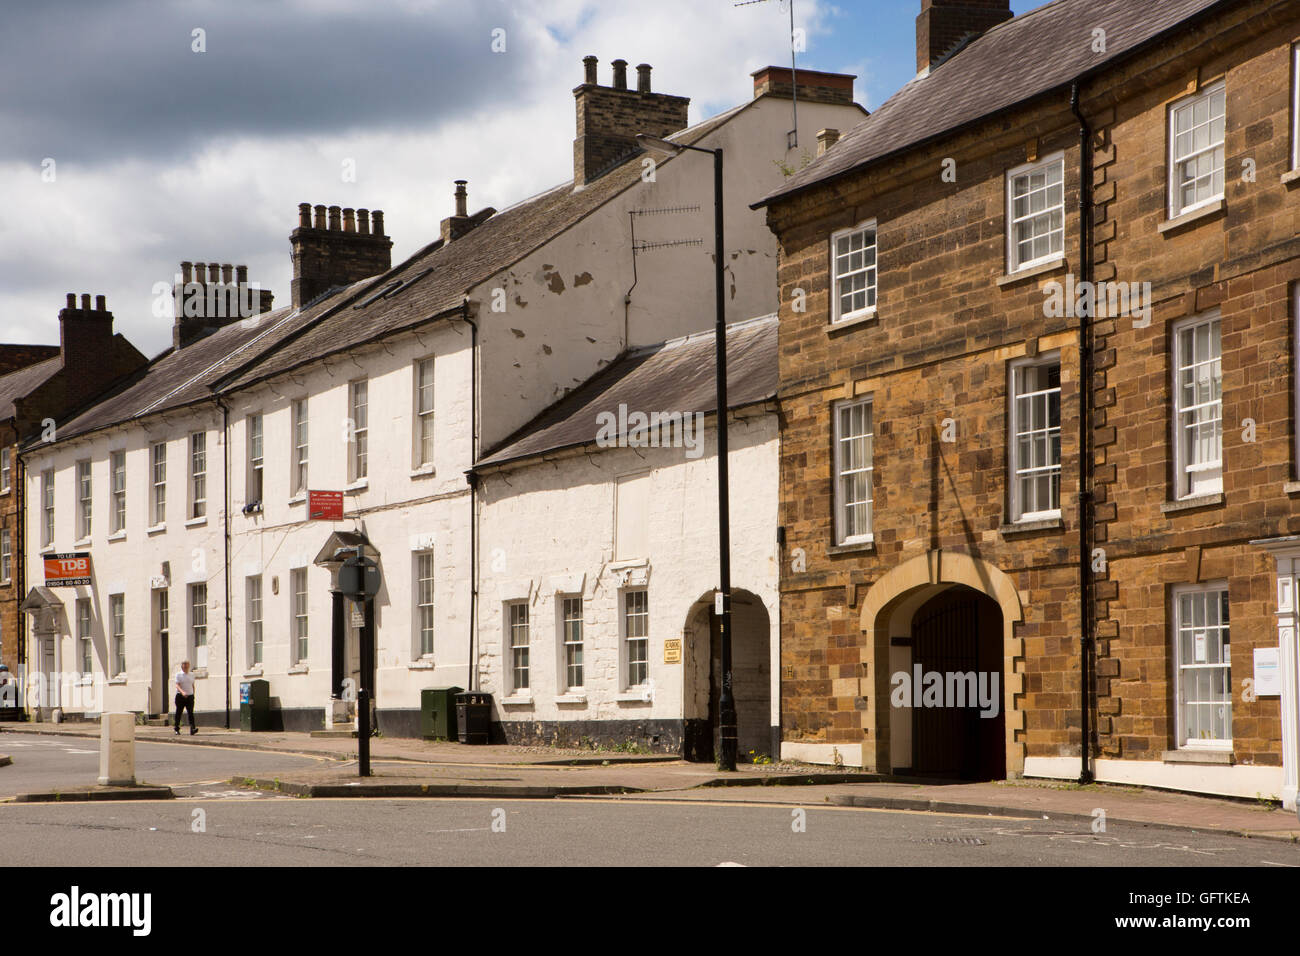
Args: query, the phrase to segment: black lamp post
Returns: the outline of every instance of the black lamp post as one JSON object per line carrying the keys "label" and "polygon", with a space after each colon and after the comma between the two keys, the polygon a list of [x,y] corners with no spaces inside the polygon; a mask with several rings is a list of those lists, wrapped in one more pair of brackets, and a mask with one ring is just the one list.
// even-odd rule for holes
{"label": "black lamp post", "polygon": [[715,216],[715,345],[718,465],[720,587],[714,606],[720,623],[722,683],[719,705],[721,750],[718,763],[721,770],[735,771],[738,750],[736,711],[732,685],[728,454],[725,297],[724,274],[723,175],[723,153],[721,149],[710,149],[677,143],[639,133],[636,138],[642,147],[673,155],[687,150],[713,155]]}

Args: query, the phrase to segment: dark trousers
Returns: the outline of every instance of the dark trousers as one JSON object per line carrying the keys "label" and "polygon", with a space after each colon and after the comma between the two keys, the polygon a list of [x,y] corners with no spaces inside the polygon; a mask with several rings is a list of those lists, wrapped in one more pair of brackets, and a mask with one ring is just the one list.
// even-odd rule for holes
{"label": "dark trousers", "polygon": [[195,729],[194,707],[195,697],[193,694],[189,695],[184,695],[178,692],[175,696],[175,713],[174,728],[179,731],[182,709],[188,712],[189,725],[191,729]]}

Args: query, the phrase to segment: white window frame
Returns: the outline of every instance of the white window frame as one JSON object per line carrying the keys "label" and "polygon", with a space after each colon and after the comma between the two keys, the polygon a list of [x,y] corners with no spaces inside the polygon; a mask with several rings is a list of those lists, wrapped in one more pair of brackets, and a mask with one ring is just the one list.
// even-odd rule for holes
{"label": "white window frame", "polygon": [[151,503],[153,526],[158,527],[165,525],[166,515],[167,453],[167,442],[156,442],[151,447]]}
{"label": "white window frame", "polygon": [[[874,427],[875,419],[873,397],[864,397],[832,403],[833,471],[833,495],[835,539],[837,545],[854,545],[874,542]],[[846,531],[845,511],[847,504],[845,499],[843,482],[845,475],[843,446],[846,440],[841,425],[841,411],[858,406],[866,406],[870,411],[870,425],[868,431],[857,437],[869,440],[869,450],[866,456],[867,463],[865,467],[852,470],[853,474],[866,472],[867,478],[867,499],[853,504],[866,504],[868,531],[850,536]]]}
{"label": "white window frame", "polygon": [[[1059,372],[1061,361],[1059,351],[1014,361],[1009,364],[1008,383],[1009,398],[1007,447],[1008,455],[1008,479],[1012,523],[1049,520],[1061,517],[1061,483],[1062,467],[1060,449],[1060,382]],[[1056,392],[1057,422],[1054,429],[1050,424],[1040,431],[1044,433],[1050,447],[1053,430],[1056,438],[1056,463],[1038,468],[1022,468],[1020,460],[1021,417],[1020,412],[1019,373],[1027,369],[1054,366],[1058,367],[1058,383],[1054,390],[1050,388],[1028,393],[1025,397],[1044,398],[1050,404],[1050,394]],[[1025,512],[1021,484],[1021,473],[1040,470],[1050,476],[1054,472],[1056,476],[1056,507]],[[1036,433],[1030,430],[1024,432],[1025,437]]]}
{"label": "white window frame", "polygon": [[508,677],[508,688],[511,695],[531,691],[530,651],[531,647],[531,617],[529,601],[511,601],[504,605],[503,613],[506,635],[506,646],[509,656],[504,666]]}
{"label": "white window frame", "polygon": [[76,623],[79,655],[78,659],[81,666],[81,675],[87,679],[93,675],[94,656],[93,639],[93,619],[91,611],[91,598],[76,598],[74,606],[74,613],[76,617]]}
{"label": "white window frame", "polygon": [[78,541],[91,539],[93,529],[93,463],[88,458],[75,462],[75,483],[77,499],[76,528]]}
{"label": "white window frame", "polygon": [[368,479],[368,379],[361,379],[349,383],[348,393],[349,397],[350,434],[349,459],[349,483],[361,482]]}
{"label": "white window frame", "polygon": [[[876,314],[879,290],[879,238],[876,218],[872,218],[852,227],[832,233],[829,246],[830,258],[830,280],[829,289],[832,324],[868,318]],[[865,261],[861,268],[848,270],[842,276],[838,271],[837,265],[839,240],[852,237],[865,232],[871,232],[871,241],[869,246],[864,242],[863,251],[869,248],[871,252],[871,264],[867,265]],[[842,312],[839,284],[841,280],[860,273],[865,273],[865,307],[846,313]]]}
{"label": "white window frame", "polygon": [[11,491],[12,471],[12,449],[7,446],[0,449],[0,494],[7,494]]}
{"label": "white window frame", "polygon": [[112,507],[110,513],[110,534],[117,534],[126,530],[126,456],[124,449],[110,452],[109,464],[110,490]]}
{"label": "white window frame", "polygon": [[206,483],[207,472],[206,431],[196,431],[189,435],[187,442],[189,465],[189,519],[197,519],[206,517],[207,490]]}
{"label": "white window frame", "polygon": [[[562,692],[575,692],[584,690],[586,669],[585,650],[585,601],[581,594],[557,594],[557,610],[560,660],[558,684]],[[572,681],[575,671],[580,680],[576,682]],[[577,613],[574,617],[571,612],[575,603]]]}
{"label": "white window frame", "polygon": [[0,584],[9,584],[12,579],[12,543],[11,530],[7,528],[0,528]]}
{"label": "white window frame", "polygon": [[[1168,144],[1167,156],[1168,168],[1168,217],[1172,220],[1222,200],[1226,194],[1222,185],[1218,192],[1184,206],[1181,201],[1180,170],[1183,164],[1207,154],[1211,154],[1217,149],[1223,152],[1224,161],[1218,172],[1222,180],[1226,183],[1226,81],[1221,79],[1188,96],[1179,99],[1169,105],[1167,126]],[[1204,101],[1208,104],[1206,125],[1211,126],[1210,133],[1212,137],[1213,118],[1212,110],[1213,98],[1218,94],[1224,94],[1223,138],[1216,143],[1211,137],[1204,149],[1180,154],[1177,143],[1178,133],[1177,127],[1179,114],[1188,109],[1194,111],[1199,102]],[[1192,124],[1187,132],[1193,131],[1196,127]],[[1211,172],[1211,186],[1214,179]]]}
{"label": "white window frame", "polygon": [[[628,690],[647,686],[650,682],[651,672],[648,587],[623,589],[620,593],[620,643],[623,649],[624,679],[623,689]],[[639,598],[636,603],[644,604],[644,608],[632,609],[633,597]],[[633,669],[639,666],[644,668],[639,680],[634,679],[639,675]],[[643,633],[634,634],[633,621],[644,622],[635,629]]]}
{"label": "white window frame", "polygon": [[116,677],[124,676],[126,672],[126,647],[125,602],[124,594],[118,593],[109,595],[109,616],[110,634],[109,647],[110,659],[113,665],[113,672],[111,676]]}
{"label": "white window frame", "polygon": [[264,664],[264,623],[263,580],[261,574],[246,576],[246,597],[247,642],[246,657],[249,667],[255,667]]}
{"label": "white window frame", "polygon": [[[1065,158],[1063,150],[1038,161],[1024,164],[1007,171],[1005,182],[1006,206],[1006,254],[1008,275],[1060,260],[1064,257],[1066,217],[1065,200]],[[1042,189],[1031,188],[1027,194],[1031,196],[1040,191],[1049,194],[1054,184],[1060,190],[1059,204],[1045,204],[1041,210],[1017,218],[1015,206],[1016,200],[1015,184],[1017,180],[1051,170],[1059,171],[1059,183],[1052,184],[1045,175]],[[1044,216],[1048,217],[1049,227],[1046,233],[1049,248],[1046,254],[1021,260],[1019,254],[1019,243],[1016,233],[1016,226],[1023,221],[1033,222]],[[1060,223],[1058,228],[1050,228],[1051,213],[1059,211]],[[1059,248],[1053,251],[1053,237],[1059,235]]]}
{"label": "white window frame", "polygon": [[[435,365],[433,356],[415,361],[413,371],[413,467],[417,469],[433,467],[434,459],[435,393]],[[427,369],[427,384],[423,379]]]}
{"label": "white window frame", "polygon": [[[188,650],[187,657],[195,669],[206,669],[207,663],[206,655],[208,646],[208,589],[206,581],[188,584],[188,609],[189,617]],[[203,650],[203,660],[199,659]]]}
{"label": "white window frame", "polygon": [[291,438],[293,450],[293,470],[291,496],[305,496],[309,487],[309,454],[310,422],[308,398],[303,398],[292,401],[292,430]]}
{"label": "white window frame", "polygon": [[431,659],[434,653],[436,594],[436,571],[433,550],[415,552],[413,559],[413,594],[415,606],[415,625],[413,629],[415,641],[414,656],[415,660]]}
{"label": "white window frame", "polygon": [[1291,106],[1292,120],[1291,124],[1292,144],[1291,170],[1300,170],[1300,42],[1292,45],[1291,96]]}
{"label": "white window frame", "polygon": [[246,505],[260,504],[264,499],[265,490],[264,483],[264,419],[261,412],[247,417],[246,424],[247,468],[245,494]]}
{"label": "white window frame", "polygon": [[291,569],[290,576],[291,619],[291,659],[294,664],[301,664],[308,660],[310,648],[309,637],[309,594],[307,586],[307,567]]}
{"label": "white window frame", "polygon": [[[1172,416],[1175,500],[1179,500],[1221,493],[1223,488],[1223,447],[1222,349],[1220,313],[1216,311],[1182,320],[1172,325],[1170,335],[1171,400]],[[1184,370],[1180,364],[1180,346],[1184,335],[1205,324],[1211,324],[1219,328],[1219,397],[1217,402],[1219,427],[1219,453],[1217,461],[1202,462],[1195,466],[1188,466],[1189,449],[1184,443],[1186,428],[1183,423],[1184,410],[1180,380]],[[1194,491],[1191,476],[1192,472],[1209,474],[1208,478],[1201,480]],[[1211,407],[1216,403],[1208,402],[1195,407],[1200,408]]]}
{"label": "white window frame", "polygon": [[41,477],[42,511],[42,548],[49,548],[54,545],[55,531],[55,473],[53,468],[42,470]]}
{"label": "white window frame", "polygon": [[[1212,626],[1207,619],[1203,628],[1197,628],[1194,622],[1184,622],[1182,612],[1183,598],[1201,596],[1207,598],[1206,611],[1209,612],[1213,600],[1226,613],[1231,602],[1223,598],[1229,593],[1226,581],[1218,581],[1206,584],[1177,586],[1171,590],[1172,653],[1173,659],[1175,718],[1175,746],[1181,750],[1201,750],[1232,751],[1232,724],[1231,614],[1225,624],[1220,611],[1220,623]],[[1216,669],[1226,669],[1223,685],[1224,691],[1221,706],[1228,707],[1225,722],[1227,738],[1199,738],[1190,739],[1185,736],[1186,716],[1185,690],[1188,671],[1198,670],[1208,671]],[[1184,661],[1183,631],[1191,632],[1194,658],[1195,636],[1198,630],[1206,632],[1206,662]],[[1211,636],[1209,631],[1219,631],[1219,663],[1208,663]],[[1201,706],[1215,706],[1215,700],[1195,702]],[[1227,664],[1221,663],[1226,656]]]}

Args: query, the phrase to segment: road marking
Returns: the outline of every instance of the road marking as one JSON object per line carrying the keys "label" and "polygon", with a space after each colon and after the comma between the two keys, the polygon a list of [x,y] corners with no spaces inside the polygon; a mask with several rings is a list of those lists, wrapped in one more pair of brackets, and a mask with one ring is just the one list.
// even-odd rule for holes
{"label": "road marking", "polygon": [[747,867],[743,864],[729,861],[725,861],[715,865],[718,867]]}
{"label": "road marking", "polygon": [[1264,865],[1268,865],[1286,867],[1292,868],[1296,867],[1296,864],[1292,864],[1269,861],[1261,861]]}
{"label": "road marking", "polygon": [[101,751],[95,750],[73,749],[65,749],[64,753],[81,755],[82,754],[96,754]]}

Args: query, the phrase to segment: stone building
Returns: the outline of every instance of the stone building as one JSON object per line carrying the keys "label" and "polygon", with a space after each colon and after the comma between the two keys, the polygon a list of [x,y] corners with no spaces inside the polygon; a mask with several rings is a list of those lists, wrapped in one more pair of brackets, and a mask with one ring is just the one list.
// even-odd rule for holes
{"label": "stone building", "polygon": [[1007,0],[923,3],[917,25],[918,77],[761,203],[780,242],[781,522],[785,537],[781,586],[783,755],[883,770],[986,779],[1022,775],[1090,779],[1296,801],[1296,572],[1300,572],[1296,304],[1300,265],[1296,100],[1300,10],[1283,0],[1172,0],[1151,6],[1119,0],[1057,0],[1013,19]]}

